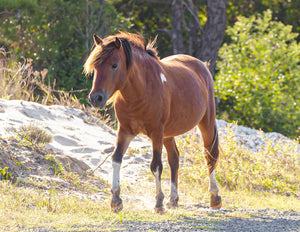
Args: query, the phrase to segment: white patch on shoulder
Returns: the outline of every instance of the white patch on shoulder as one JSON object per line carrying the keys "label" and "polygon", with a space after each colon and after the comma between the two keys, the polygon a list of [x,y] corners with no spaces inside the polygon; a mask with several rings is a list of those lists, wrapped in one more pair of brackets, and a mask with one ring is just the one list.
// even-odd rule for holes
{"label": "white patch on shoulder", "polygon": [[167,80],[164,74],[162,72],[160,75],[162,83],[167,82]]}

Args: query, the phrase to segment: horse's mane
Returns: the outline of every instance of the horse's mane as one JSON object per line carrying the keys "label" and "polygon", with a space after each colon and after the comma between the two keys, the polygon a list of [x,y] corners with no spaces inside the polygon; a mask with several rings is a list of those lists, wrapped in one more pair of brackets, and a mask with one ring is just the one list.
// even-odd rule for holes
{"label": "horse's mane", "polygon": [[94,48],[87,59],[84,65],[84,73],[88,74],[92,73],[94,68],[99,64],[103,62],[111,55],[113,51],[116,47],[115,44],[116,36],[121,40],[122,44],[126,57],[126,64],[128,69],[132,62],[132,47],[136,48],[142,52],[145,52],[152,57],[159,60],[158,54],[156,48],[153,48],[156,42],[157,36],[153,41],[149,41],[147,44],[145,39],[141,35],[124,32],[120,32],[120,33],[106,37],[103,41],[102,46],[94,46]]}

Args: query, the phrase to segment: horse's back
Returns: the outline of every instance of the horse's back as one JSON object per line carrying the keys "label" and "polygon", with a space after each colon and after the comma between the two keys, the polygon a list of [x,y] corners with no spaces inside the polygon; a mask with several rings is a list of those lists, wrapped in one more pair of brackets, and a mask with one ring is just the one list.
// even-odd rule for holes
{"label": "horse's back", "polygon": [[187,55],[181,54],[177,54],[179,55],[175,55],[169,56],[161,60],[161,61],[165,66],[170,67],[182,67],[186,68],[191,71],[194,71],[199,76],[197,77],[203,80],[208,84],[214,81],[208,69],[208,64],[194,57]]}

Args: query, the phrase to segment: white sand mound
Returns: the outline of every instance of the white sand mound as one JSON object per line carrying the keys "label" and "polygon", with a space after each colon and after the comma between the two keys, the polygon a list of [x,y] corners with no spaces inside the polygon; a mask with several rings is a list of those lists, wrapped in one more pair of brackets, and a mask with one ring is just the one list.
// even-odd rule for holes
{"label": "white sand mound", "polygon": [[[0,136],[5,138],[13,135],[13,129],[17,129],[22,125],[33,124],[48,131],[53,137],[53,141],[46,145],[47,148],[51,148],[54,152],[59,152],[58,160],[63,161],[66,156],[69,160],[73,158],[74,161],[78,160],[82,161],[92,169],[93,169],[107,157],[113,151],[116,140],[116,132],[95,118],[88,116],[84,111],[67,107],[55,105],[51,106],[47,106],[31,102],[16,100],[6,100],[0,99]],[[151,144],[148,140],[137,137],[132,142],[130,146],[133,149],[139,149],[144,154],[138,157],[132,156],[125,156],[122,164],[123,168],[121,174],[135,182],[141,171],[146,170],[148,171],[151,159],[151,154],[146,152]],[[104,163],[95,173],[104,179],[110,181],[111,169],[111,160],[109,157]]]}
{"label": "white sand mound", "polygon": [[[82,166],[82,162],[93,170],[100,163],[113,151],[116,140],[116,132],[95,118],[88,115],[82,110],[56,105],[50,106],[46,106],[31,102],[16,100],[6,100],[0,99],[0,136],[4,138],[12,135],[11,131],[18,128],[23,124],[28,124],[32,123],[48,131],[53,137],[53,141],[45,146],[61,154],[57,157],[62,163],[66,160],[78,161],[77,165]],[[124,156],[122,165],[121,176],[121,181],[137,181],[144,172],[150,172],[149,168],[152,156],[151,153],[151,142],[145,138],[137,137],[130,143],[130,149],[139,149],[139,155],[130,155],[130,151]],[[246,148],[255,152],[264,145],[266,139],[271,139],[275,143],[280,140],[286,140],[292,141],[278,133],[263,133],[256,130],[241,126],[235,127],[235,135],[237,142]],[[95,173],[110,182],[111,168],[111,160],[109,157]],[[233,125],[221,120],[217,120],[221,144],[226,132],[226,127],[233,127]],[[298,150],[300,153],[300,145]]]}

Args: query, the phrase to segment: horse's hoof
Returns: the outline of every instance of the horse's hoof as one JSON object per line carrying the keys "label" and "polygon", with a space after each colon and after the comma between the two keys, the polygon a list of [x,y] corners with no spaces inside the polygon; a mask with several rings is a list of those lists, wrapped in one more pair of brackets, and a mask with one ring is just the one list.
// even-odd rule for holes
{"label": "horse's hoof", "polygon": [[120,203],[115,204],[111,204],[111,211],[116,213],[121,211],[123,209],[123,205],[121,201]]}
{"label": "horse's hoof", "polygon": [[118,197],[117,198],[113,198],[111,201],[111,210],[114,212],[118,212],[122,210],[123,208],[123,206],[122,199]]}
{"label": "horse's hoof", "polygon": [[222,206],[222,202],[221,197],[217,195],[215,196],[216,195],[211,195],[210,200],[210,207],[213,208],[220,209]]}
{"label": "horse's hoof", "polygon": [[172,201],[170,200],[166,205],[167,208],[169,209],[173,209],[178,207],[178,201]]}
{"label": "horse's hoof", "polygon": [[162,207],[155,207],[154,209],[155,213],[162,214],[166,213],[165,212],[164,208]]}

